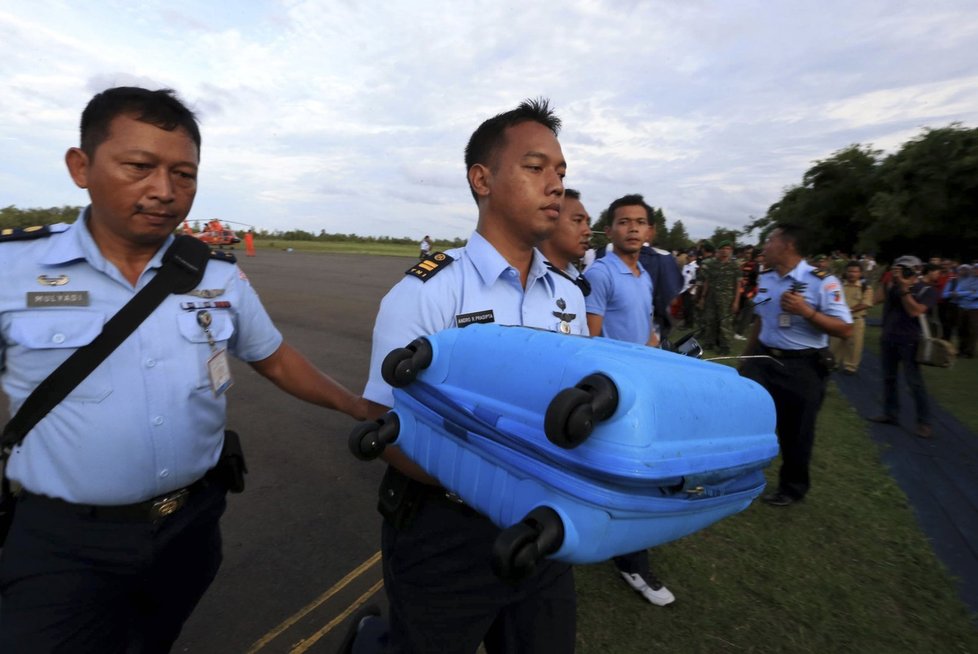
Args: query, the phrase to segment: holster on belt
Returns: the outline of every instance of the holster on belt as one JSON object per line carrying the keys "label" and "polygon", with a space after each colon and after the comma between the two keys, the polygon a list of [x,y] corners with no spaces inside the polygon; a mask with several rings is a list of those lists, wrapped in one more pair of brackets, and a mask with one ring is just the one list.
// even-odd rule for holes
{"label": "holster on belt", "polygon": [[212,472],[220,483],[224,484],[231,493],[241,493],[245,487],[245,476],[247,468],[243,451],[239,436],[236,432],[227,429],[224,434],[224,442],[218,463]]}
{"label": "holster on belt", "polygon": [[389,465],[381,483],[379,491],[378,511],[393,527],[399,530],[410,527],[426,495],[424,484],[416,481]]}
{"label": "holster on belt", "polygon": [[828,376],[838,368],[837,362],[833,354],[829,348],[825,347],[818,350],[818,361],[820,370],[823,376]]}

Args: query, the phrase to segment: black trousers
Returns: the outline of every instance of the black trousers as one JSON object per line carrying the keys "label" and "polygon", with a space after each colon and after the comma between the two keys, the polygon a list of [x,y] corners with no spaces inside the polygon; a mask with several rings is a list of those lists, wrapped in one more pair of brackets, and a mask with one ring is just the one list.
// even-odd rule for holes
{"label": "black trousers", "polygon": [[192,495],[181,509],[156,523],[145,521],[111,521],[79,513],[74,507],[52,503],[41,497],[26,495],[19,500],[14,521],[0,560],[0,652],[7,654],[40,654],[52,652],[95,654],[169,652],[182,626],[216,575],[222,559],[219,520],[224,511],[226,488],[211,483]]}
{"label": "black trousers", "polygon": [[782,464],[779,475],[779,491],[799,499],[805,496],[810,486],[809,468],[814,441],[816,419],[824,399],[828,376],[815,356],[798,358],[766,359],[749,359],[740,368],[741,375],[757,382],[771,394],[777,413],[776,426],[782,459]]}
{"label": "black trousers", "polygon": [[466,507],[439,500],[428,499],[423,503],[409,526],[398,530],[385,520],[382,533],[382,545],[384,580],[390,607],[390,632],[386,651],[441,654],[473,654],[483,641],[489,654],[516,653],[566,654],[574,651],[576,632],[576,596],[571,566],[563,563],[542,560],[531,577],[515,585],[502,582],[492,572],[490,562],[493,542],[500,530],[487,518]]}

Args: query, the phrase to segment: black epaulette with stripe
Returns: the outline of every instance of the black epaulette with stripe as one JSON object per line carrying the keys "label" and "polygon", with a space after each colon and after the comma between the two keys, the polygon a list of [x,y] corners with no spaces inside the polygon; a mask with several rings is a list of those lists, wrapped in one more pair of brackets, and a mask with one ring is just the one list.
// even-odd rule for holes
{"label": "black epaulette with stripe", "polygon": [[760,272],[761,275],[771,273],[775,271],[775,269],[774,268],[770,268]]}
{"label": "black epaulette with stripe", "polygon": [[222,250],[211,250],[210,255],[210,259],[213,260],[223,261],[229,263],[236,263],[237,260],[235,255],[233,253]]}
{"label": "black epaulette with stripe", "polygon": [[816,268],[811,270],[810,272],[821,280],[823,280],[832,273],[822,270]]}
{"label": "black epaulette with stripe", "polygon": [[49,236],[59,232],[51,229],[47,224],[43,226],[35,226],[20,228],[5,228],[0,231],[0,242],[5,242],[26,240],[30,240]]}
{"label": "black epaulette with stripe", "polygon": [[454,258],[442,252],[435,252],[421,260],[411,268],[406,271],[405,274],[414,276],[425,282],[430,279],[441,270],[445,268],[453,262]]}
{"label": "black epaulette with stripe", "polygon": [[590,296],[591,290],[591,286],[587,279],[583,275],[579,275],[577,278],[573,278],[564,271],[557,268],[551,262],[546,261],[546,267],[552,272],[566,279],[576,285],[581,291],[584,297]]}

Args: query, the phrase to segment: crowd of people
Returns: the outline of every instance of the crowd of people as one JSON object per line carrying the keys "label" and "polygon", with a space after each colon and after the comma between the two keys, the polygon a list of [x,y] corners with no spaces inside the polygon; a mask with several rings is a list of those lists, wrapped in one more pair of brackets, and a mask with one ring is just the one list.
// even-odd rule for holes
{"label": "crowd of people", "polygon": [[[0,649],[5,652],[168,652],[221,565],[220,520],[240,452],[226,427],[227,356],[237,356],[288,394],[361,420],[380,417],[393,405],[393,391],[381,374],[384,355],[414,338],[473,322],[493,322],[665,347],[676,324],[703,330],[703,343],[716,352],[729,354],[736,339],[746,340],[744,353],[765,355],[742,364],[740,373],[764,386],[774,398],[782,462],[778,487],[763,500],[782,508],[802,500],[807,493],[815,421],[825,390],[830,336],[845,372],[858,373],[862,329],[855,328],[873,302],[884,301],[885,422],[896,421],[895,368],[915,366],[912,339],[921,316],[934,321],[945,338],[958,338],[963,356],[974,356],[978,324],[978,279],[971,266],[903,257],[885,272],[868,256],[850,262],[845,256],[803,258],[808,252],[804,227],[778,224],[759,252],[723,241],[676,254],[657,248],[652,209],[639,194],[624,195],[608,206],[610,247],[587,256],[592,233],[581,194],[563,187],[567,166],[558,138],[561,123],[546,101],[527,101],[480,124],[466,144],[464,161],[478,222],[465,247],[433,253],[428,235],[419,244],[419,260],[382,300],[375,323],[368,379],[360,397],[334,381],[285,341],[235,262],[219,253],[193,253],[172,233],[186,218],[195,199],[201,140],[195,115],[171,91],[121,87],[96,94],[82,113],[80,143],[65,155],[69,176],[91,199],[74,224],[8,231],[0,236],[0,262],[6,273],[0,296],[0,379],[20,430],[4,431],[5,475],[19,491],[0,561]],[[573,652],[576,638],[576,596],[572,566],[545,559],[519,584],[503,583],[490,568],[490,553],[499,529],[392,445],[383,454],[387,467],[378,495],[384,525],[380,536],[388,617],[369,606],[352,620],[343,651],[454,652]],[[653,605],[675,601],[640,551],[615,559],[622,580]],[[929,411],[922,385],[911,373],[920,436],[930,437]],[[104,348],[101,327],[122,314],[132,335]],[[61,363],[86,355],[91,374],[68,381]],[[59,401],[44,404],[54,387],[64,390]]]}

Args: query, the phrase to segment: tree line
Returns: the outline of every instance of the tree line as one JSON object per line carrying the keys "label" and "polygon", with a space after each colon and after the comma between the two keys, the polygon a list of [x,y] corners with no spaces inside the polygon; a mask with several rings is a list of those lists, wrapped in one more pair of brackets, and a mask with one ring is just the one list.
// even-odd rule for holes
{"label": "tree line", "polygon": [[[815,163],[803,176],[800,184],[788,187],[762,218],[752,218],[742,229],[716,227],[710,239],[715,245],[724,241],[742,244],[756,231],[762,241],[776,222],[806,225],[811,233],[810,252],[874,253],[882,261],[910,252],[926,257],[941,256],[967,260],[978,254],[978,130],[954,123],[944,128],[926,128],[887,157],[870,145],[852,144]],[[20,209],[10,205],[0,209],[0,228],[20,227],[73,221],[81,208],[75,207]],[[353,241],[401,244],[417,243],[418,238],[319,233],[297,230],[257,230],[255,238],[310,241]],[[680,218],[669,226],[662,208],[655,208],[651,218],[657,227],[656,246],[681,251],[695,245]],[[596,247],[605,245],[604,231],[608,217],[604,211],[593,225]],[[457,238],[450,243],[455,248],[464,244],[464,239]]]}
{"label": "tree line", "polygon": [[938,256],[966,260],[978,255],[978,130],[953,123],[947,127],[923,130],[921,134],[903,144],[899,150],[887,156],[867,145],[853,144],[814,164],[803,176],[801,184],[786,189],[781,199],[769,208],[766,215],[749,223],[745,231],[759,230],[763,236],[777,222],[800,224],[810,227],[812,253],[839,250],[849,254],[874,253],[879,260],[890,260],[902,254],[912,253],[925,257]]}
{"label": "tree line", "polygon": [[[254,232],[255,239],[298,241],[347,242],[382,243],[407,245],[419,243],[420,239],[412,237],[362,236],[356,234],[328,233],[323,229],[317,234],[302,229],[284,230],[269,230],[261,229]],[[23,209],[10,205],[0,209],[0,228],[17,228],[58,223],[71,223],[75,221],[83,207],[68,206],[49,208],[33,208]],[[436,239],[440,247],[462,247],[466,239],[456,238],[452,240]],[[194,231],[200,231],[201,227],[200,221],[190,221]]]}

